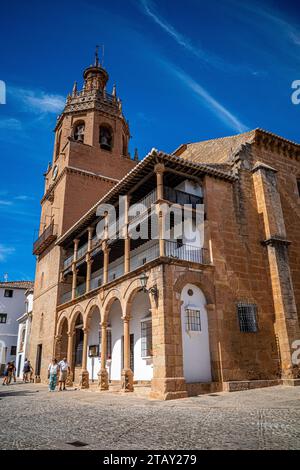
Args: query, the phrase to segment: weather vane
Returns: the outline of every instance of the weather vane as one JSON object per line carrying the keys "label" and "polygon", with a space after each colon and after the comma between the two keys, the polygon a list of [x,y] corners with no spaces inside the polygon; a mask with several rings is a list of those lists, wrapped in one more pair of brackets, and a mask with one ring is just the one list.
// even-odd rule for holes
{"label": "weather vane", "polygon": [[[98,66],[99,66],[99,47],[101,46],[97,45],[96,44],[95,53],[95,65]],[[104,62],[104,45],[101,45],[102,48],[102,52],[101,65],[103,68]]]}

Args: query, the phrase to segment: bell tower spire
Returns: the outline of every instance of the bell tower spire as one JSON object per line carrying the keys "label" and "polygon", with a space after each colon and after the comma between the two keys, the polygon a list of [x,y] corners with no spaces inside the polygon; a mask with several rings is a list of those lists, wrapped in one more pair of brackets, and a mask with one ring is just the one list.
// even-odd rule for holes
{"label": "bell tower spire", "polygon": [[[129,171],[133,168],[137,161],[132,159],[128,150],[130,135],[129,125],[123,113],[121,101],[114,86],[111,94],[105,89],[109,76],[103,65],[103,61],[99,55],[99,46],[96,46],[93,56],[92,64],[85,68],[83,74],[84,82],[82,88],[75,82],[64,109],[57,120],[55,130],[55,141],[52,165],[46,172],[45,198],[53,198],[52,191],[53,186],[59,181],[62,173],[67,175],[65,179],[76,187],[76,197],[78,197],[77,211],[74,207],[75,195],[71,196],[66,187],[66,197],[70,197],[71,211],[66,210],[68,203],[64,202],[64,209],[62,231],[72,224],[87,209]],[[87,178],[91,178],[91,174],[97,175],[88,183],[90,190],[88,194],[84,192],[84,197],[79,197],[80,192],[79,187],[85,188]],[[79,173],[75,176],[74,167]],[[73,174],[69,168],[73,168]]]}

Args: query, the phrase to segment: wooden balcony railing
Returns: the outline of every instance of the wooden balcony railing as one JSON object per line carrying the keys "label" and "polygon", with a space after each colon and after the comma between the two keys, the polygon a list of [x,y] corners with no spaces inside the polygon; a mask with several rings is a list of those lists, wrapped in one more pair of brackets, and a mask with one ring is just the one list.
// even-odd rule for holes
{"label": "wooden balcony railing", "polygon": [[57,238],[56,227],[53,222],[42,232],[42,233],[36,241],[34,242],[33,247],[33,254],[38,255],[42,253],[53,241]]}

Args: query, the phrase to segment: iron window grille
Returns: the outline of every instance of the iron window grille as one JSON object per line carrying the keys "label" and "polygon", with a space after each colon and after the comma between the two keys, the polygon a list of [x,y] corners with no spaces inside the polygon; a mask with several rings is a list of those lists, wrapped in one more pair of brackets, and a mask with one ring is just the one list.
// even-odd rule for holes
{"label": "iron window grille", "polygon": [[243,332],[250,333],[254,333],[258,331],[257,314],[257,308],[256,304],[254,304],[241,302],[237,304],[237,309],[240,331]]}
{"label": "iron window grille", "polygon": [[0,315],[0,323],[6,323],[7,321],[7,314],[3,313],[1,314]]}
{"label": "iron window grille", "polygon": [[11,289],[5,289],[4,293],[4,297],[8,297],[11,298],[13,297],[13,290]]}
{"label": "iron window grille", "polygon": [[145,358],[148,357],[152,356],[152,319],[147,319],[149,320],[145,320],[141,321],[141,357]]}
{"label": "iron window grille", "polygon": [[200,310],[198,310],[187,308],[185,312],[186,312],[186,331],[201,331],[201,315]]}
{"label": "iron window grille", "polygon": [[[107,327],[106,332],[106,360],[111,359],[112,351],[112,339],[111,328],[109,327]],[[101,358],[101,330],[100,328],[99,335],[99,346],[100,344],[99,351],[99,355]]]}

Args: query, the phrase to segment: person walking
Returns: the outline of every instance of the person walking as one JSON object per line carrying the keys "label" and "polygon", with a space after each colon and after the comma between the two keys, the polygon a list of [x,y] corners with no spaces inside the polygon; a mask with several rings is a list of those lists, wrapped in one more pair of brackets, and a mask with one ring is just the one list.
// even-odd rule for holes
{"label": "person walking", "polygon": [[33,370],[30,362],[26,357],[25,360],[23,368],[23,382],[25,383],[30,382],[30,375]]}
{"label": "person walking", "polygon": [[12,363],[8,362],[5,368],[4,373],[4,379],[2,385],[9,385],[11,376],[11,364]]}
{"label": "person walking", "polygon": [[12,378],[13,378],[15,384],[16,382],[16,368],[15,363],[13,360],[11,363],[11,372],[10,383]]}
{"label": "person walking", "polygon": [[66,385],[67,375],[70,374],[70,367],[67,361],[67,358],[65,357],[58,363],[59,369],[59,391],[66,390]]}
{"label": "person walking", "polygon": [[49,391],[55,391],[56,386],[57,382],[57,376],[59,372],[59,364],[58,366],[57,361],[54,357],[48,367],[48,371],[49,387]]}

